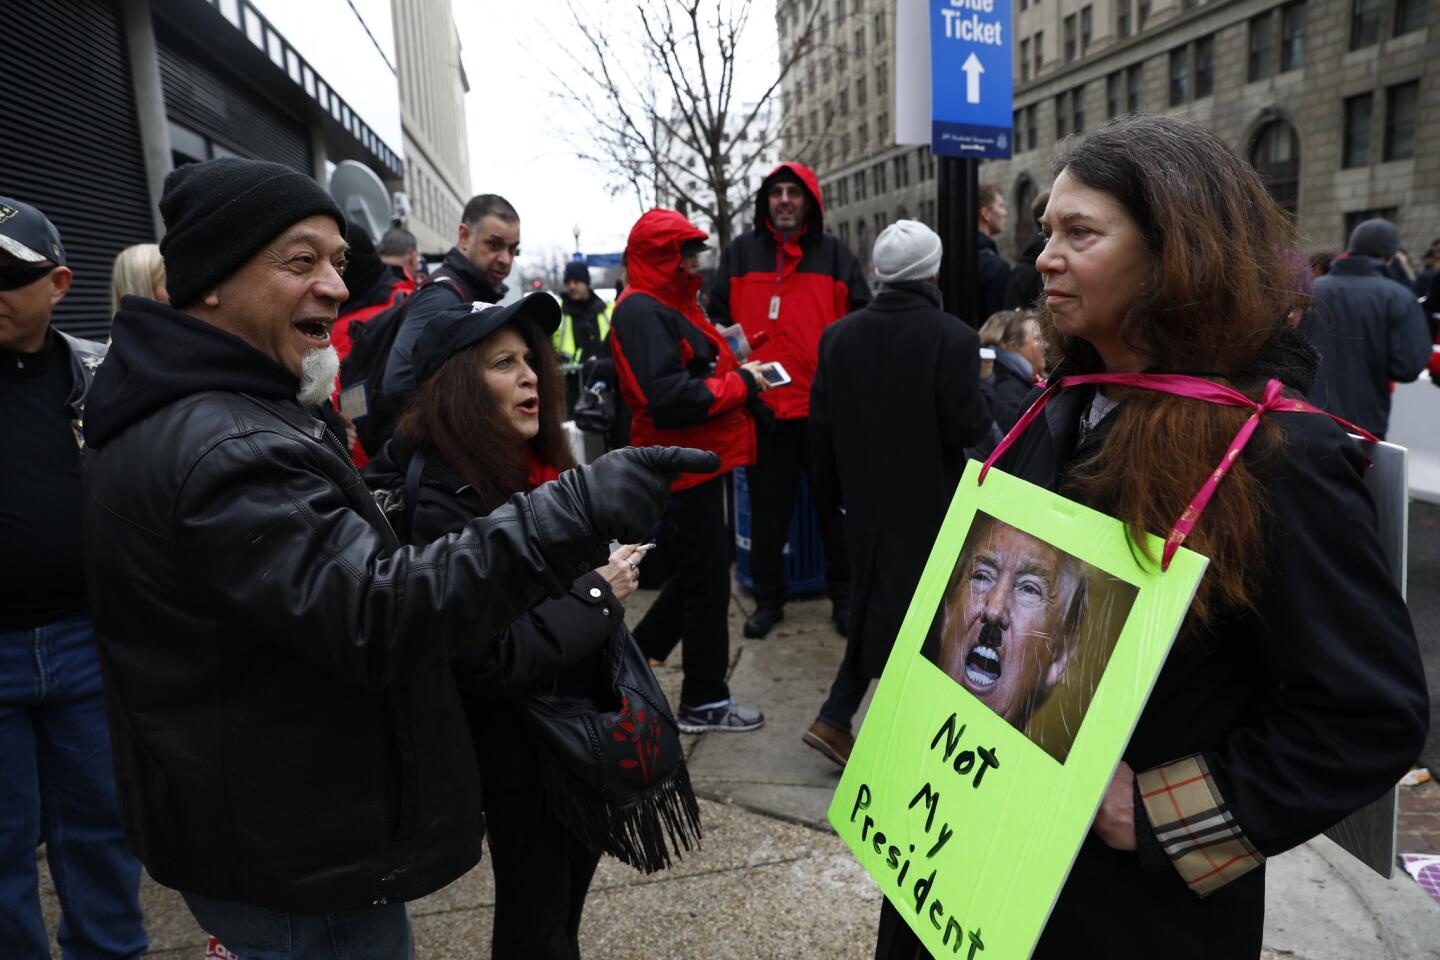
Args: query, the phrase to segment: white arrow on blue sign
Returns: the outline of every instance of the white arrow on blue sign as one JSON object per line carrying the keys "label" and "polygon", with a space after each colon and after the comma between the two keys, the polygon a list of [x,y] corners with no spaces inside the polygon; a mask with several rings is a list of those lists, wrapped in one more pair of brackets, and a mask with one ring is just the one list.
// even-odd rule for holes
{"label": "white arrow on blue sign", "polygon": [[1011,38],[1012,12],[1010,0],[930,0],[932,151],[938,155],[990,158],[1010,158],[1013,111],[1013,79]]}

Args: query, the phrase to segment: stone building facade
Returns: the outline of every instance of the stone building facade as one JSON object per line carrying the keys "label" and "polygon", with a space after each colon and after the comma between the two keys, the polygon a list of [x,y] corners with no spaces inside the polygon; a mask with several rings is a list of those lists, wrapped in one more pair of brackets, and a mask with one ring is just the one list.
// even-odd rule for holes
{"label": "stone building facade", "polygon": [[455,243],[462,209],[470,197],[470,171],[464,98],[470,88],[461,59],[461,46],[452,16],[451,0],[392,0],[403,135],[406,164],[404,187],[413,208],[404,226],[415,234],[421,252],[442,255]]}
{"label": "stone building facade", "polygon": [[[981,180],[1001,185],[1012,211],[1010,226],[999,241],[1007,257],[1018,251],[1030,234],[1028,210],[1035,194],[1050,185],[1052,160],[1067,139],[1095,129],[1108,118],[1129,112],[1191,116],[1218,132],[1261,171],[1276,198],[1294,212],[1307,248],[1339,248],[1355,222],[1380,213],[1399,224],[1403,244],[1416,254],[1440,233],[1440,69],[1440,3],[1431,0],[1014,0],[1015,106],[1014,157],[981,165]],[[786,145],[816,158],[822,182],[840,190],[827,194],[836,231],[865,222],[871,241],[876,227],[907,213],[934,225],[934,178],[916,183],[915,169],[928,166],[928,148],[890,146],[894,126],[878,118],[894,108],[887,96],[849,117],[839,113],[813,137],[806,110],[840,105],[841,84],[858,76],[862,68],[847,56],[843,72],[832,65],[829,85],[819,79],[810,93],[811,63],[834,53],[823,43],[814,43],[785,84],[786,123],[799,134]],[[782,0],[777,12],[782,48],[806,20],[806,0]],[[865,123],[879,134],[843,153],[825,141]],[[894,60],[893,38],[871,44],[871,70]],[[862,0],[873,24],[893,15],[895,0]],[[820,0],[831,16],[840,0]],[[852,19],[856,0],[843,0]]]}

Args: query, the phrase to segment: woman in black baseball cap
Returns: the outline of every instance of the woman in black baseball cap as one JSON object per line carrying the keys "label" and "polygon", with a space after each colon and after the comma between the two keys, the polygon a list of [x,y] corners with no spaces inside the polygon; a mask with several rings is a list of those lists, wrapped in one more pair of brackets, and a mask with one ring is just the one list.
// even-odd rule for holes
{"label": "woman in black baseball cap", "polygon": [[[606,566],[578,577],[564,596],[542,602],[510,626],[509,662],[462,659],[455,666],[478,763],[497,893],[492,956],[571,960],[579,956],[578,931],[582,908],[600,853],[580,838],[560,812],[596,817],[583,798],[547,787],[543,769],[545,747],[527,720],[526,697],[554,689],[598,661],[623,625],[622,600],[636,588],[644,550],[622,545]],[[559,303],[547,293],[534,293],[511,305],[464,304],[440,314],[427,325],[414,357],[419,390],[399,422],[396,435],[364,472],[403,540],[429,543],[576,465],[563,430],[563,380],[549,339],[561,321]]]}

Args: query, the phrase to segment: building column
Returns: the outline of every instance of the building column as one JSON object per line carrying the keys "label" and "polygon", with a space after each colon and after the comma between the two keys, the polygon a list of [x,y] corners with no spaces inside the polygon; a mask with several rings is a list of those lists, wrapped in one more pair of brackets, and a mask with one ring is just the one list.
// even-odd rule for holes
{"label": "building column", "polygon": [[329,186],[328,163],[328,150],[322,127],[323,120],[316,119],[309,127],[311,150],[312,174],[316,181],[324,188],[328,190]]}
{"label": "building column", "polygon": [[166,177],[172,170],[173,164],[158,57],[149,0],[123,0],[123,17],[138,124],[147,177],[155,237],[162,237],[166,229],[158,206]]}

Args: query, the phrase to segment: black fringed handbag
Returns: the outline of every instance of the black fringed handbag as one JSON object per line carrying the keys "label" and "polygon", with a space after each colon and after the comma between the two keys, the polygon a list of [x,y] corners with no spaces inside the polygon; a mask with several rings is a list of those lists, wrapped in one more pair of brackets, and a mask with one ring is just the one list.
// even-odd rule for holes
{"label": "black fringed handbag", "polygon": [[699,848],[701,836],[699,809],[689,779],[677,725],[651,669],[629,631],[621,623],[600,655],[560,680],[556,693],[530,696],[523,701],[524,714],[539,748],[539,759],[547,800],[562,823],[589,848],[612,856],[647,874],[667,867],[685,851]]}

